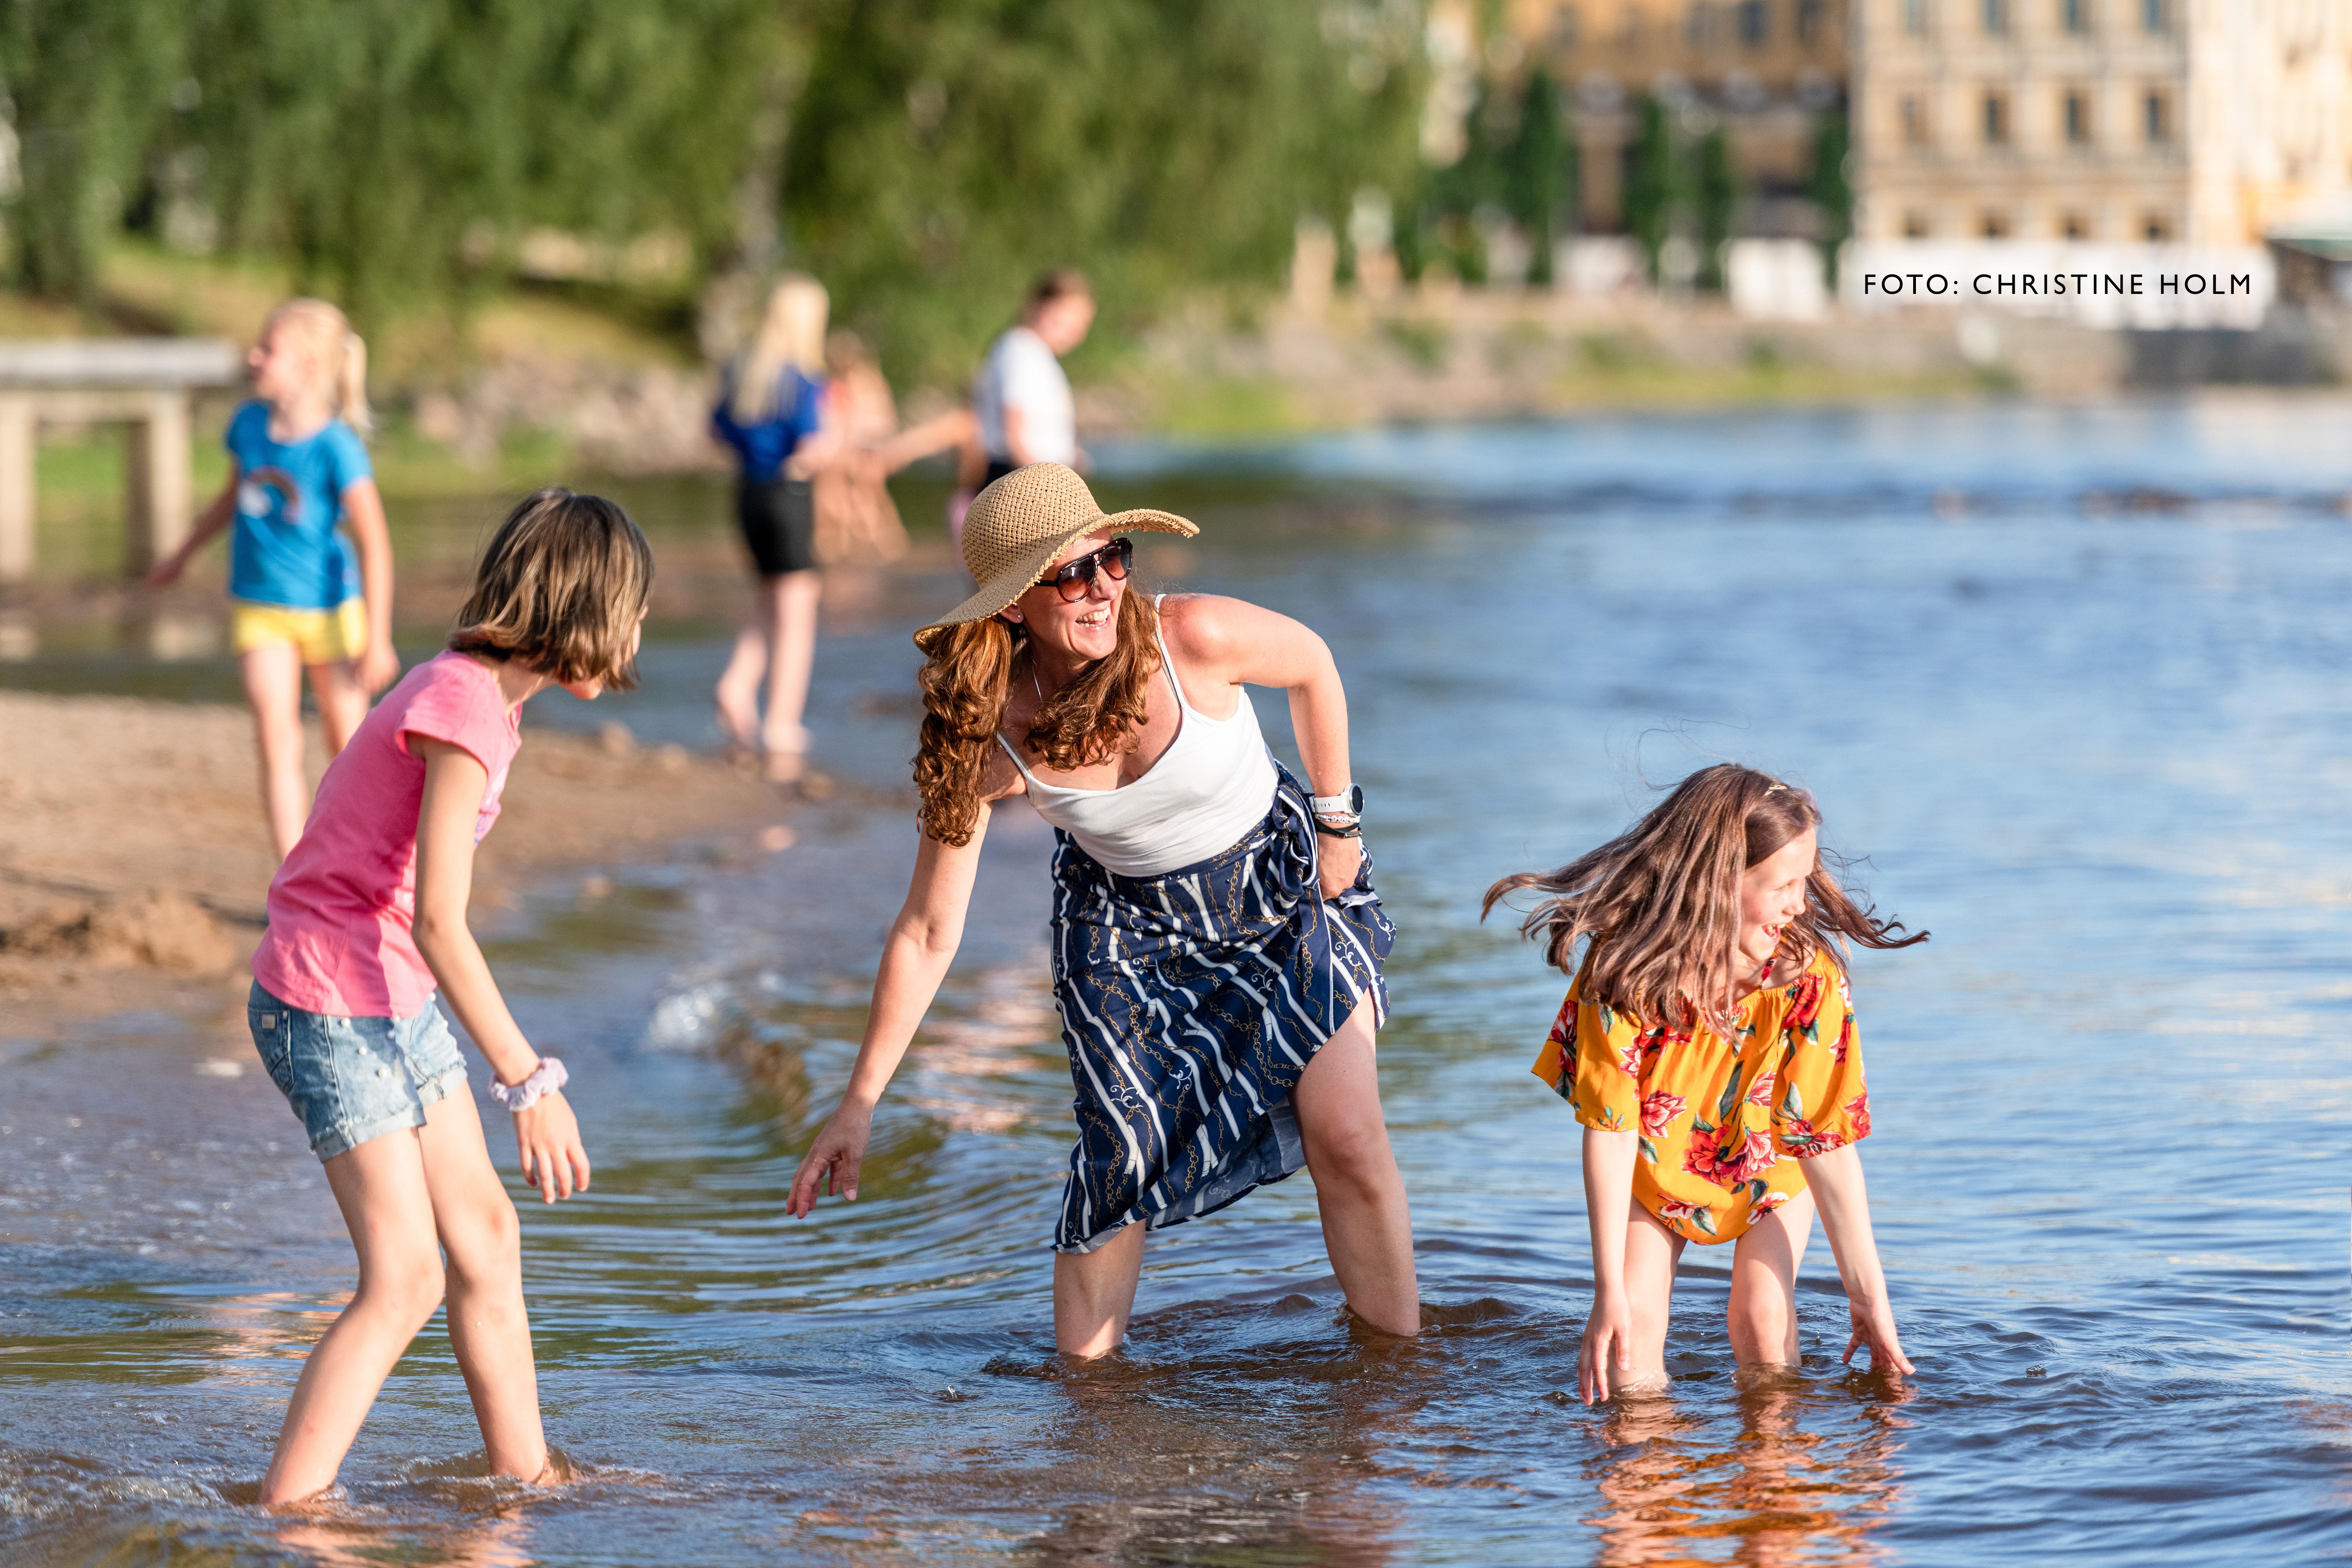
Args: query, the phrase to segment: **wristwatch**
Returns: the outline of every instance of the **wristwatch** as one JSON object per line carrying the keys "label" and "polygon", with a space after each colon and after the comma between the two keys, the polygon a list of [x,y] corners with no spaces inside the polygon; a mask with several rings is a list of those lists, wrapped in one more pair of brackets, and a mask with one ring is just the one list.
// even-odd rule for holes
{"label": "wristwatch", "polygon": [[1309,803],[1318,833],[1332,837],[1360,837],[1363,794],[1360,785],[1351,784],[1344,794],[1329,796],[1310,796]]}

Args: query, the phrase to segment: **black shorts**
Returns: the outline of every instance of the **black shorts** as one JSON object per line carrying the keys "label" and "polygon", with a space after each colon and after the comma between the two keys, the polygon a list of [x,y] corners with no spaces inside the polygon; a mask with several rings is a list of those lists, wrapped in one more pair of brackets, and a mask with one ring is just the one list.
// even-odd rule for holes
{"label": "black shorts", "polygon": [[738,489],[738,519],[742,536],[761,576],[772,577],[815,568],[813,481],[780,479],[766,483],[743,482]]}

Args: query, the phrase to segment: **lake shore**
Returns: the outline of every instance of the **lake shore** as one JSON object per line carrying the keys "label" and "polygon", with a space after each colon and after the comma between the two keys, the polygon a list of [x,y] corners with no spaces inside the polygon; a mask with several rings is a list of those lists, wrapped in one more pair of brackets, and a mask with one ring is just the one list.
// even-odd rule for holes
{"label": "lake shore", "polygon": [[[274,864],[258,800],[249,716],[237,706],[0,690],[0,1026],[10,1037],[43,1037],[79,1021],[134,1009],[209,1014],[243,993]],[[677,746],[642,747],[618,724],[590,737],[529,724],[504,796],[502,816],[477,859],[476,910],[509,906],[523,886],[562,873],[582,873],[583,897],[611,885],[600,868],[697,852],[719,859],[761,855],[791,841],[799,799],[750,773]],[[314,722],[309,749],[314,781],[325,762]]]}

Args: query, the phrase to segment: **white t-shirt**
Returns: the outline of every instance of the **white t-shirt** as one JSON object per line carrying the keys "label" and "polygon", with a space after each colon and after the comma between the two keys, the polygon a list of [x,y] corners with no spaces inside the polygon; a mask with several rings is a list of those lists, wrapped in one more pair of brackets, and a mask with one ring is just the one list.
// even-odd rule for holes
{"label": "white t-shirt", "polygon": [[986,454],[992,459],[1012,459],[1013,454],[1005,431],[1005,409],[1018,409],[1030,459],[1071,464],[1077,451],[1072,395],[1068,381],[1051,348],[1030,328],[1018,324],[1003,334],[991,348],[976,377],[971,399]]}

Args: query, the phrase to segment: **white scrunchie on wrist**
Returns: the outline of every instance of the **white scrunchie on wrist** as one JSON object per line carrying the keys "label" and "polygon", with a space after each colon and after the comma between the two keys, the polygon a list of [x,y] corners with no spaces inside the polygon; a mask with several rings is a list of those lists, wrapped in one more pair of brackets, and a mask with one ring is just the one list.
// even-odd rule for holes
{"label": "white scrunchie on wrist", "polygon": [[568,1081],[568,1071],[561,1060],[552,1057],[541,1057],[539,1066],[520,1083],[510,1087],[493,1080],[489,1087],[491,1097],[510,1111],[518,1112],[529,1107],[548,1093],[560,1089]]}

